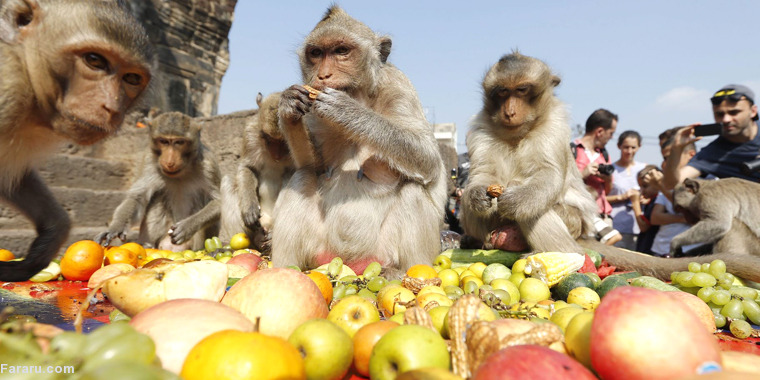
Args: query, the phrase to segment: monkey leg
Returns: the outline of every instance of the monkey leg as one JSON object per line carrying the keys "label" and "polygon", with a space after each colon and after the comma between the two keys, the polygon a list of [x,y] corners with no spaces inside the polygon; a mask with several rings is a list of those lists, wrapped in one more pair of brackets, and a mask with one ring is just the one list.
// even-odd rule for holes
{"label": "monkey leg", "polygon": [[3,198],[25,215],[34,223],[38,235],[32,243],[27,254],[22,261],[0,262],[0,281],[25,281],[49,265],[67,238],[70,228],[70,220],[68,215],[55,199],[53,195],[35,171],[30,171],[21,179],[16,188],[12,190]]}
{"label": "monkey leg", "polygon": [[527,242],[532,250],[540,252],[545,251],[576,252],[583,253],[582,249],[570,234],[565,224],[558,214],[554,210],[550,210],[545,213],[532,220],[520,221],[518,223],[524,235]]}
{"label": "monkey leg", "polygon": [[687,230],[673,237],[670,244],[670,253],[672,254],[680,249],[684,245],[703,243],[707,244],[716,242],[726,235],[731,227],[731,219],[723,220],[706,219],[698,222]]}
{"label": "monkey leg", "polygon": [[718,259],[722,260],[726,263],[727,271],[741,278],[757,282],[760,281],[760,256],[734,252],[723,252],[700,256],[676,258],[668,258],[658,257],[603,244],[593,239],[579,239],[578,242],[582,247],[594,250],[602,254],[608,263],[622,270],[631,271],[636,271],[644,275],[649,275],[666,281],[670,279],[670,274],[675,271],[686,271],[690,262],[709,263],[713,260]]}

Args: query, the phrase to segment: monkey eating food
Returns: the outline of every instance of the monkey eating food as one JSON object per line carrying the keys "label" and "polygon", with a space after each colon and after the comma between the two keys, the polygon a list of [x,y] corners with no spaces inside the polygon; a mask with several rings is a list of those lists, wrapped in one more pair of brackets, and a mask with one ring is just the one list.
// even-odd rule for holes
{"label": "monkey eating food", "polygon": [[320,92],[314,100],[312,93],[302,85],[294,85],[283,92],[279,106],[280,125],[297,169],[277,200],[272,235],[272,258],[275,266],[297,265],[303,268],[315,268],[337,256],[359,273],[372,261],[378,261],[388,270],[404,271],[415,264],[429,264],[440,251],[440,236],[446,199],[445,169],[432,129],[426,119],[414,87],[400,70],[387,61],[391,48],[391,38],[376,35],[369,27],[352,18],[337,6],[333,6],[307,37],[298,53],[304,82]]}
{"label": "monkey eating food", "polygon": [[3,0],[0,4],[0,139],[0,199],[18,210],[33,222],[38,234],[22,261],[0,262],[0,281],[25,281],[47,266],[67,239],[71,223],[68,214],[58,203],[33,166],[55,150],[57,145],[67,140],[84,145],[93,144],[116,132],[121,125],[125,114],[135,106],[149,85],[155,54],[144,30],[120,1],[28,0]]}

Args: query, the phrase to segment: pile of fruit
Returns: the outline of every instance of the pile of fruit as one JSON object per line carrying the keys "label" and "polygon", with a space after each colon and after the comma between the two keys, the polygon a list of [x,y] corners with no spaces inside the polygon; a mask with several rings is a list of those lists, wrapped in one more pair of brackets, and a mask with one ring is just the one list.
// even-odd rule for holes
{"label": "pile of fruit", "polygon": [[701,265],[694,263],[672,275],[672,284],[632,272],[599,276],[595,272],[580,273],[591,260],[599,267],[602,258],[590,251],[588,257],[572,253],[545,252],[529,256],[494,250],[448,250],[429,263],[412,266],[400,280],[374,262],[361,273],[356,273],[338,258],[314,270],[302,271],[298,268],[272,268],[268,258],[248,248],[248,238],[241,234],[228,246],[209,238],[204,250],[169,253],[148,250],[133,243],[102,249],[88,241],[72,244],[60,262],[60,275],[50,267],[36,279],[53,278],[86,281],[93,292],[100,290],[118,310],[111,314],[111,323],[88,334],[67,332],[44,337],[28,328],[0,328],[0,357],[13,366],[65,363],[76,368],[76,375],[54,374],[49,379],[113,377],[113,373],[135,374],[150,373],[150,378],[216,379],[279,378],[340,379],[348,377],[380,379],[491,379],[495,378],[610,379],[684,378],[721,370],[728,376],[760,376],[760,356],[720,350],[715,327],[728,327],[736,339],[753,339],[759,336],[749,323],[758,324],[760,293],[729,274],[720,260]]}

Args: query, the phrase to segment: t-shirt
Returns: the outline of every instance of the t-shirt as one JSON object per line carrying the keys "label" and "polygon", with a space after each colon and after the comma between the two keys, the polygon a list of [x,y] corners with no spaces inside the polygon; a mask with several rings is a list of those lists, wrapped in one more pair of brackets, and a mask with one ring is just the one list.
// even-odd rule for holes
{"label": "t-shirt", "polygon": [[[613,177],[612,188],[608,196],[623,194],[632,189],[639,189],[637,178],[639,171],[643,169],[646,165],[645,163],[635,162],[633,166],[629,169],[617,165],[613,163],[615,170]],[[613,219],[613,228],[624,234],[636,234],[640,233],[638,225],[635,220],[635,217],[630,200],[612,203],[611,202],[612,210],[610,215]]]}
{"label": "t-shirt", "polygon": [[[668,254],[670,251],[670,243],[673,238],[674,237],[690,228],[690,225],[683,223],[672,223],[670,224],[660,225],[660,227],[652,245],[651,251],[655,254],[660,256]],[[671,214],[675,214],[672,203],[660,192],[655,200],[655,204],[660,204],[664,205],[667,213]],[[683,246],[681,250],[685,252],[702,244],[700,244]]]}
{"label": "t-shirt", "polygon": [[688,165],[693,167],[701,172],[702,176],[711,174],[719,178],[736,177],[758,182],[760,182],[760,172],[755,172],[748,176],[740,171],[740,164],[760,158],[760,129],[753,140],[739,144],[731,142],[720,136],[712,142],[703,148],[689,161]]}

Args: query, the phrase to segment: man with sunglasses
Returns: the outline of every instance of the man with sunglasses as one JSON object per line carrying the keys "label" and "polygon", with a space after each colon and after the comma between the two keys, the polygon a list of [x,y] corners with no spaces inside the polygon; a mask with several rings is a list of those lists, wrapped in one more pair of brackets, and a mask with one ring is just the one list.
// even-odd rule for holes
{"label": "man with sunglasses", "polygon": [[698,124],[693,124],[683,128],[676,132],[670,154],[666,161],[664,177],[664,185],[667,189],[671,189],[687,178],[704,177],[710,176],[720,178],[737,177],[760,183],[760,171],[745,173],[740,169],[743,164],[760,158],[760,135],[758,131],[758,107],[754,100],[754,93],[746,86],[734,84],[725,86],[716,92],[711,99],[714,118],[716,123],[722,124],[722,129],[719,137],[703,148],[684,166],[679,169],[678,161],[684,148],[690,144],[702,138],[694,136],[694,129]]}

